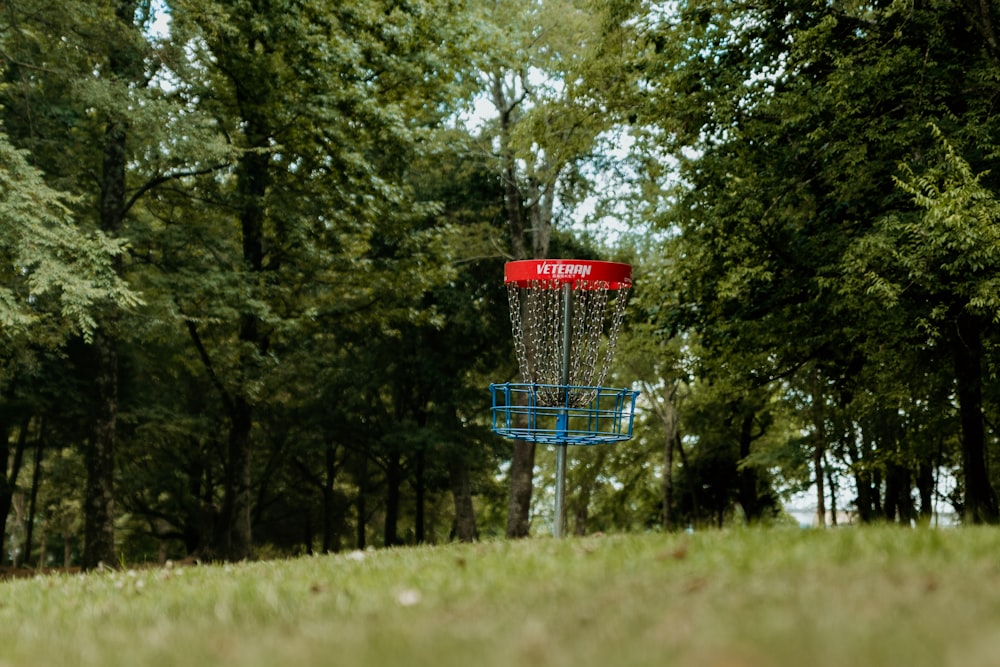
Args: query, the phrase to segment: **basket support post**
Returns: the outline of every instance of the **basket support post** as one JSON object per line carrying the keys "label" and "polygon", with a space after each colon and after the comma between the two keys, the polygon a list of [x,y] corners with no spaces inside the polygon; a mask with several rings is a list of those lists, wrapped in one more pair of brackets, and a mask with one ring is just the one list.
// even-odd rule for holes
{"label": "basket support post", "polygon": [[[568,282],[562,286],[563,307],[562,356],[561,378],[564,393],[561,412],[557,419],[557,430],[560,436],[565,436],[569,428],[570,391],[569,393],[571,354],[573,310],[573,298],[572,283]],[[567,443],[563,441],[556,445],[556,488],[555,511],[553,534],[556,538],[562,538],[565,521],[565,499]]]}

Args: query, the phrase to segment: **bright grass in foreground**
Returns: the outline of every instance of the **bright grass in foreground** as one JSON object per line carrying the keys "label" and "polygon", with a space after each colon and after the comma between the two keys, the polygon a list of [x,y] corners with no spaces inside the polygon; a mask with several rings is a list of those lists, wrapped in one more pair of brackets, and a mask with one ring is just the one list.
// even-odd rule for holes
{"label": "bright grass in foreground", "polygon": [[519,666],[662,665],[703,666],[988,665],[1000,657],[1000,531],[993,529],[910,530],[886,527],[807,531],[784,529],[739,530],[677,535],[615,536],[422,547],[223,566],[151,569],[81,575],[46,576],[0,583],[0,665],[93,666],[257,666],[294,665]]}

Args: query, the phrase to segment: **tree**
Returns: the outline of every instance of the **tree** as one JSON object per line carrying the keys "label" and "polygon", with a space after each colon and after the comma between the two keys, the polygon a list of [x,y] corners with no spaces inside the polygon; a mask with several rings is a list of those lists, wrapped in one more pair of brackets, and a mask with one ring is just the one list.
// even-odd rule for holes
{"label": "tree", "polygon": [[[114,242],[107,267],[114,278],[105,283],[117,292],[117,298],[103,301],[101,311],[88,313],[76,304],[78,318],[85,326],[83,332],[90,343],[89,350],[99,362],[94,376],[95,418],[87,452],[87,476],[85,564],[93,567],[99,562],[114,563],[113,513],[114,435],[117,406],[117,365],[113,340],[109,337],[108,320],[123,304],[136,305],[136,298],[120,287],[121,244]],[[105,118],[100,191],[97,204],[100,238],[113,239],[119,235],[126,206],[125,194],[126,128],[120,116],[113,112]],[[68,75],[68,71],[57,69],[68,64],[59,60],[61,53],[35,53],[34,33],[22,29],[36,16],[27,4],[15,3],[8,14],[12,24],[5,43],[14,58],[13,74],[21,75],[14,97],[17,101],[15,110],[27,110],[26,118],[33,118],[33,92],[39,79],[48,78],[49,68],[43,61],[50,57],[55,64],[56,77]],[[95,28],[103,21],[116,37],[108,41],[114,46],[106,53],[110,85],[104,92],[114,91],[113,78],[123,88],[143,77],[141,59],[133,49],[137,41],[118,29],[122,26],[135,26],[137,5],[126,2],[118,5],[113,16],[100,12],[82,32]],[[50,249],[53,242],[66,243],[65,218],[36,236]],[[53,204],[64,206],[49,194],[40,194],[47,201],[43,215],[53,216]],[[99,102],[93,106],[98,114],[117,105],[103,106]],[[78,291],[68,284],[64,300]],[[66,14],[60,13],[56,21],[72,13],[72,6]],[[33,134],[42,128],[40,124],[30,128]],[[52,285],[58,285],[59,278],[51,275]],[[57,165],[43,162],[47,168]]]}
{"label": "tree", "polygon": [[643,276],[635,288],[635,294],[630,301],[631,314],[627,321],[621,346],[619,366],[627,369],[628,378],[638,383],[642,392],[640,406],[647,406],[652,420],[656,422],[661,432],[663,459],[661,486],[661,525],[664,530],[676,529],[675,454],[683,454],[681,439],[681,405],[689,395],[692,378],[691,365],[695,360],[691,352],[693,341],[675,331],[663,328],[659,323],[662,311],[669,308],[677,300],[669,293],[670,285],[665,279],[674,261],[669,255],[661,254],[655,241],[643,239],[640,244],[638,275]]}
{"label": "tree", "polygon": [[[993,89],[972,84],[996,68],[989,49],[981,48],[983,36],[959,6],[922,5],[907,13],[895,6],[794,5],[778,2],[746,7],[699,1],[683,3],[670,12],[642,11],[629,22],[640,47],[628,71],[636,85],[615,108],[633,114],[637,164],[645,170],[671,254],[680,258],[673,273],[681,303],[661,321],[680,328],[695,327],[709,356],[739,362],[749,384],[760,387],[789,380],[807,366],[814,366],[838,399],[861,394],[865,368],[892,363],[892,353],[917,354],[929,341],[918,320],[905,318],[908,336],[900,338],[881,325],[888,302],[879,283],[860,279],[858,254],[884,263],[891,248],[879,221],[895,214],[909,220],[910,203],[893,179],[899,163],[934,164],[935,147],[924,126],[931,118],[954,130],[968,154],[979,161],[991,153],[997,129],[987,101]],[[958,306],[952,316],[962,339],[939,339],[963,377],[962,388],[982,386],[975,374],[982,350],[974,343],[986,333],[979,318],[958,317],[964,299],[948,285],[944,289]],[[968,516],[993,517],[988,492],[982,490],[985,470],[978,451],[965,458],[974,483],[969,500],[982,507]],[[978,395],[961,396],[968,443],[982,442]],[[922,294],[913,289],[899,296],[905,312],[919,313]],[[925,63],[921,77],[913,76],[912,62]],[[677,170],[664,169],[664,155],[676,160]],[[879,277],[899,287],[909,279]],[[876,444],[891,450],[891,440]]]}
{"label": "tree", "polygon": [[976,523],[1000,521],[996,497],[988,476],[985,426],[983,418],[984,339],[998,318],[1000,304],[996,297],[1000,239],[995,231],[1000,208],[992,192],[983,182],[985,174],[974,174],[968,162],[956,154],[954,147],[935,131],[941,143],[938,156],[921,175],[906,167],[898,185],[913,198],[919,213],[891,215],[880,221],[876,233],[856,256],[862,263],[859,270],[866,276],[870,291],[879,295],[885,303],[904,307],[915,302],[920,306],[910,312],[911,325],[927,332],[930,347],[951,349],[962,437],[962,465],[965,495],[963,511],[967,522]]}
{"label": "tree", "polygon": [[[193,263],[204,267],[189,291],[176,293],[179,307],[204,370],[220,396],[229,420],[224,501],[221,510],[221,555],[232,560],[251,556],[255,477],[255,427],[263,410],[276,407],[274,397],[282,395],[280,365],[311,337],[339,332],[327,345],[370,344],[371,333],[389,330],[395,318],[414,314],[416,297],[441,274],[425,265],[420,238],[409,234],[435,205],[415,200],[404,180],[405,166],[418,155],[427,132],[449,112],[447,103],[457,63],[444,36],[454,17],[450,4],[399,6],[377,0],[337,8],[324,1],[283,4],[189,0],[174,2],[173,21],[179,40],[192,44],[201,77],[190,84],[201,108],[215,116],[238,152],[232,171],[223,179],[202,179],[197,191],[222,213],[230,241],[217,252],[200,252]],[[192,200],[166,213],[174,226],[201,204]]]}
{"label": "tree", "polygon": [[[11,4],[11,91],[5,102],[19,143],[27,148],[51,179],[79,197],[73,201],[78,223],[85,229],[140,243],[141,202],[151,191],[195,174],[215,169],[221,156],[205,138],[200,117],[183,112],[171,90],[159,84],[171,74],[167,64],[176,61],[178,50],[155,39],[147,29],[153,19],[151,4],[134,0],[94,3],[62,3],[55,12],[50,6],[39,12],[31,0]],[[116,563],[114,528],[114,481],[120,405],[120,347],[128,327],[119,310],[109,306],[96,315],[92,345],[72,347],[76,365],[87,372],[92,416],[85,441],[86,485],[84,566]],[[124,278],[132,265],[120,254],[112,268]]]}

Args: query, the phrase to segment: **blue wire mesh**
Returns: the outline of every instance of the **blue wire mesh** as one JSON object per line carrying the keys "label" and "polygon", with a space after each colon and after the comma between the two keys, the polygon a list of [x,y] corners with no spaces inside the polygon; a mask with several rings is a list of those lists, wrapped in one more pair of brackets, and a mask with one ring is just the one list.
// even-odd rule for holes
{"label": "blue wire mesh", "polygon": [[[635,402],[639,392],[633,390],[583,386],[504,383],[491,384],[493,431],[504,437],[546,444],[592,445],[618,442],[631,439]],[[584,406],[573,406],[573,398],[582,394],[593,394],[592,400]],[[554,391],[564,398],[558,405],[550,405],[548,400],[539,401],[539,395],[551,396]]]}

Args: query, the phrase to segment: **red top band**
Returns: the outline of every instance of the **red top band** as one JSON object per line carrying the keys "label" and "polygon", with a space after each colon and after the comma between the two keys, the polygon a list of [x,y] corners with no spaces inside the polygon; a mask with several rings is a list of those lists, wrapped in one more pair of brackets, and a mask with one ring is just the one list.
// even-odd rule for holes
{"label": "red top band", "polygon": [[515,283],[524,288],[533,281],[552,281],[560,283],[584,281],[593,282],[607,282],[609,289],[618,289],[631,286],[631,266],[623,263],[587,260],[564,259],[511,261],[505,264],[505,283]]}

